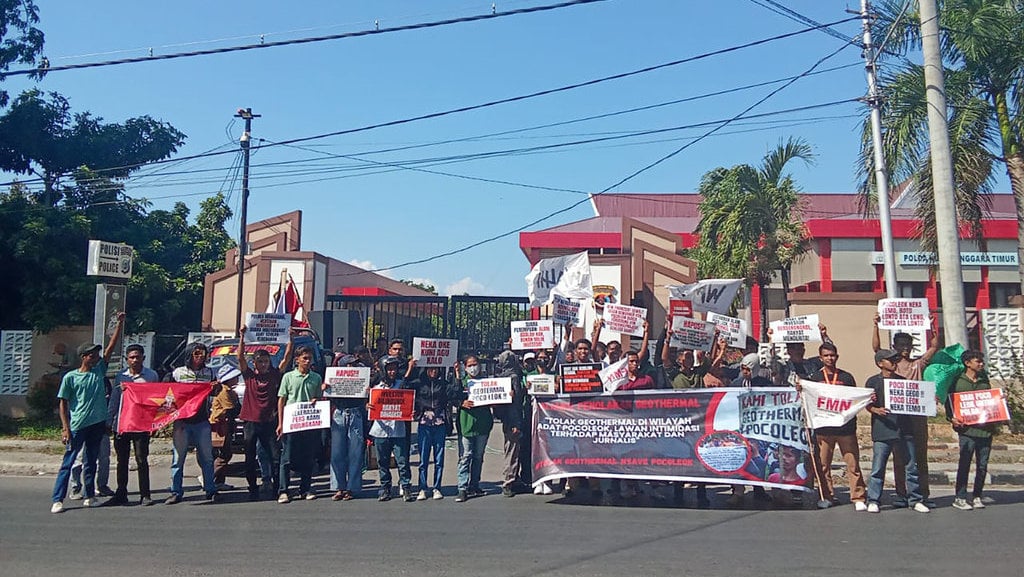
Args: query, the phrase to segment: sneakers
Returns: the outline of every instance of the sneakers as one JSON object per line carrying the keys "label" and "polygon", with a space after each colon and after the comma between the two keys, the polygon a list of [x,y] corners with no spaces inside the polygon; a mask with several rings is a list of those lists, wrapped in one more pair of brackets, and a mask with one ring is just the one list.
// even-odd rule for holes
{"label": "sneakers", "polygon": [[971,503],[967,503],[966,499],[960,498],[955,498],[953,502],[952,506],[957,509],[966,511],[971,510],[974,508]]}
{"label": "sneakers", "polygon": [[69,498],[73,500],[82,500],[83,496],[81,487],[73,487],[70,493]]}
{"label": "sneakers", "polygon": [[399,486],[398,491],[398,496],[400,497],[404,497],[405,493],[405,489],[404,486]]}
{"label": "sneakers", "polygon": [[931,509],[922,502],[917,502],[913,507],[913,511],[921,513],[929,513]]}
{"label": "sneakers", "polygon": [[880,511],[879,505],[876,503],[869,503],[866,508],[867,513],[879,513]]}
{"label": "sneakers", "polygon": [[303,497],[304,500],[309,501],[317,499],[317,494],[311,492],[306,494]]}
{"label": "sneakers", "polygon": [[971,504],[974,509],[984,509],[986,506],[983,502],[981,497],[975,497],[972,502]]}
{"label": "sneakers", "polygon": [[101,497],[111,497],[116,493],[107,486],[104,486],[97,489],[97,495]]}
{"label": "sneakers", "polygon": [[391,495],[389,489],[382,489],[378,496],[378,502],[385,502],[391,500]]}
{"label": "sneakers", "polygon": [[425,490],[420,490],[416,498],[417,501],[424,501],[428,499],[427,494]]}
{"label": "sneakers", "polygon": [[164,502],[165,505],[171,505],[176,504],[181,502],[182,498],[177,493],[172,493]]}
{"label": "sneakers", "polygon": [[153,500],[149,497],[141,497],[139,503],[140,506],[148,507],[154,504]]}
{"label": "sneakers", "polygon": [[860,512],[868,511],[867,510],[867,505],[862,501],[855,501],[854,504],[855,511]]}
{"label": "sneakers", "polygon": [[554,493],[554,491],[551,486],[547,483],[543,483],[542,486],[542,494],[545,495],[550,495]]}
{"label": "sneakers", "polygon": [[100,505],[102,507],[125,506],[129,504],[127,497],[123,496],[116,496],[109,499]]}
{"label": "sneakers", "polygon": [[218,498],[218,494],[216,493],[210,493],[205,496],[205,502],[211,504],[217,502]]}
{"label": "sneakers", "polygon": [[57,514],[61,513],[64,509],[62,501],[57,501],[52,504],[50,511],[53,514]]}
{"label": "sneakers", "polygon": [[543,493],[543,484],[539,483],[534,486],[533,493],[535,495],[542,495]]}
{"label": "sneakers", "polygon": [[455,499],[455,502],[460,503],[467,501],[469,497],[467,491],[463,489],[460,489]]}
{"label": "sneakers", "polygon": [[515,493],[510,485],[504,485],[506,486],[502,486],[502,495],[505,497],[510,498],[515,496]]}
{"label": "sneakers", "polygon": [[822,499],[817,501],[817,508],[820,509],[827,509],[833,506],[831,500],[826,500]]}
{"label": "sneakers", "polygon": [[433,497],[432,495],[433,500],[440,500],[444,499],[444,495],[442,493],[439,489],[435,489],[433,492]]}
{"label": "sneakers", "polygon": [[400,487],[400,492],[405,502],[412,502],[418,499],[413,493],[411,487]]}
{"label": "sneakers", "polygon": [[95,498],[85,498],[82,503],[82,507],[85,508],[90,508],[97,504],[97,502]]}
{"label": "sneakers", "polygon": [[280,504],[285,504],[289,503],[291,499],[290,498],[288,494],[283,492],[278,497],[277,502]]}

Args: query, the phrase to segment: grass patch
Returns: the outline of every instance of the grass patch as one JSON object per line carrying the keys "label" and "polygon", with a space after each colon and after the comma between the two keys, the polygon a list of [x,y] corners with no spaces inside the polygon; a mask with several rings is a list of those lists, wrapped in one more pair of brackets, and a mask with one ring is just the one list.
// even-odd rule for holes
{"label": "grass patch", "polygon": [[61,423],[55,418],[48,419],[28,418],[15,418],[4,416],[0,418],[0,437],[15,438],[30,440],[61,440]]}

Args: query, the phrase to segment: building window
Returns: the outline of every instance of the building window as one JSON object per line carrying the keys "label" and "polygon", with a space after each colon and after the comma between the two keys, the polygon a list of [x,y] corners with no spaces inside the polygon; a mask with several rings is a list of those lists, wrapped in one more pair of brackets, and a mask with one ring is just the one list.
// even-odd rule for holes
{"label": "building window", "polygon": [[992,308],[1004,308],[1009,306],[1009,301],[1012,296],[1016,296],[1021,294],[1021,286],[1016,283],[990,283],[990,299]]}
{"label": "building window", "polygon": [[926,283],[920,282],[904,282],[902,283],[898,283],[898,292],[900,298],[925,298]]}

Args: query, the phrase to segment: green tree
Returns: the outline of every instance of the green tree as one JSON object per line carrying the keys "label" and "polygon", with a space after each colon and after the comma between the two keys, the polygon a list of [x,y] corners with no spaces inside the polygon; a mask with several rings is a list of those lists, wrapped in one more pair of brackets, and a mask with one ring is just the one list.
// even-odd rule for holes
{"label": "green tree", "polygon": [[[1009,178],[1018,217],[1018,254],[1024,263],[1024,117],[1021,113],[1024,103],[1024,9],[1019,2],[1010,0],[947,0],[940,2],[940,30],[943,53],[950,136],[958,219],[972,230],[975,237],[981,239],[981,219],[991,203],[986,194],[991,192],[997,168],[1001,164]],[[887,57],[881,83],[884,152],[893,183],[911,181],[918,196],[919,235],[926,251],[936,246],[933,192],[931,182],[925,85],[922,67],[901,58]],[[879,38],[889,37],[886,54],[899,54],[920,48],[919,15],[912,10],[899,19],[904,1],[885,0],[878,4],[874,35]],[[871,173],[875,170],[866,118],[864,144],[859,165],[864,181],[861,192],[873,196]],[[1024,287],[1024,266],[1019,279]]]}
{"label": "green tree", "polygon": [[413,280],[407,279],[403,279],[399,281],[411,287],[417,288],[432,294],[437,295],[438,293],[436,288],[434,285]]}
{"label": "green tree", "polygon": [[[15,63],[31,66],[36,65],[36,58],[42,54],[45,34],[34,26],[39,22],[38,9],[32,0],[0,0],[0,80],[2,80],[5,72]],[[9,98],[7,92],[0,88],[0,108],[6,106]],[[34,76],[40,78],[44,72],[45,68],[41,68]]]}
{"label": "green tree", "polygon": [[[781,277],[788,316],[789,273],[794,262],[808,250],[808,233],[803,223],[797,185],[785,171],[785,167],[795,158],[810,163],[814,156],[809,145],[799,139],[792,138],[768,151],[759,167],[743,164],[728,168],[718,167],[704,174],[699,188],[702,198],[700,206],[701,218],[698,226],[699,244],[691,253],[698,263],[698,275],[702,278],[744,278],[748,286],[757,285],[764,291],[778,272]],[[762,299],[760,313],[762,333],[767,325],[766,300]]]}

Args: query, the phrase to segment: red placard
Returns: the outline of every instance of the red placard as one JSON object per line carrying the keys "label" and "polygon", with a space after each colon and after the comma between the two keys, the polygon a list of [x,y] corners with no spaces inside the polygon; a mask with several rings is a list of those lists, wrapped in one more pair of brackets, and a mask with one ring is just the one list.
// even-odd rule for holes
{"label": "red placard", "polygon": [[987,389],[983,390],[952,393],[952,402],[953,416],[961,421],[966,425],[978,425],[1010,421],[1008,408],[1005,398],[1001,389]]}
{"label": "red placard", "polygon": [[669,323],[671,323],[673,318],[678,316],[690,318],[693,318],[693,312],[692,301],[681,299],[669,299]]}
{"label": "red placard", "polygon": [[370,420],[384,420],[411,421],[413,417],[415,390],[409,389],[393,389],[375,388],[370,390],[369,416]]}

